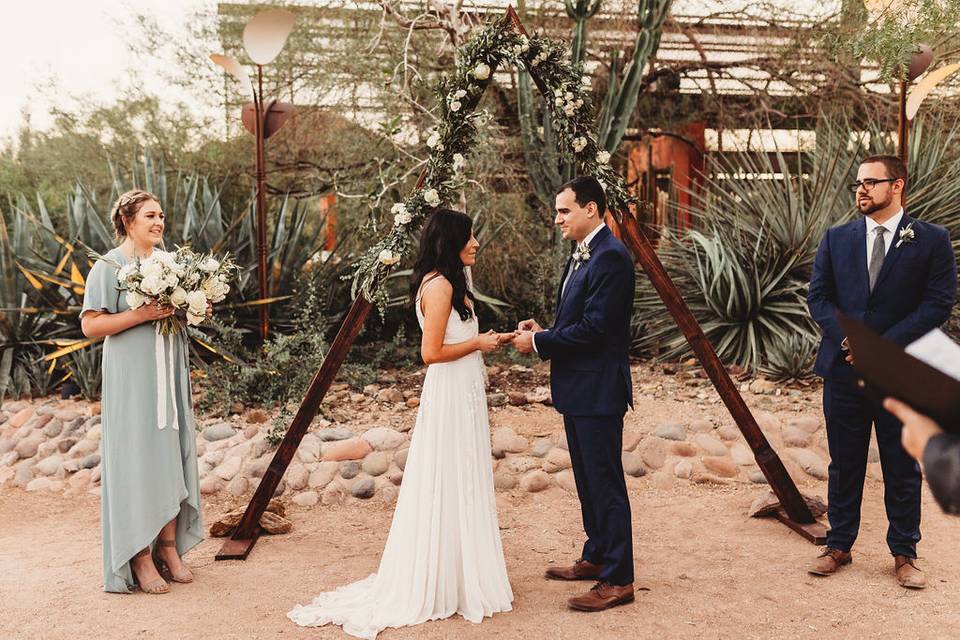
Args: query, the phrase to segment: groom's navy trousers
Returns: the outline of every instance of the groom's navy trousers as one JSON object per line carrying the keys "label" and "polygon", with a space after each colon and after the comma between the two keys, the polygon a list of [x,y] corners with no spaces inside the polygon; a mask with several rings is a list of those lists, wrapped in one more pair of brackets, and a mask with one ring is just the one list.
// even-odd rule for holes
{"label": "groom's navy trousers", "polygon": [[554,407],[562,414],[587,538],[581,555],[584,560],[604,567],[598,579],[616,585],[633,583],[633,565],[631,515],[621,458],[623,420],[628,404],[632,406],[632,387],[628,356],[634,287],[633,261],[627,249],[604,226],[590,241],[590,257],[577,268],[569,261],[561,281],[567,284],[559,292],[554,326],[535,335],[535,347],[540,357],[551,361],[551,388]]}
{"label": "groom's navy trousers", "polygon": [[[902,423],[857,388],[855,371],[845,360],[845,352],[840,348],[845,335],[837,320],[838,311],[856,319],[903,347],[948,320],[955,299],[957,286],[956,263],[947,231],[942,227],[918,221],[903,214],[872,291],[868,282],[866,226],[863,218],[827,231],[819,246],[807,300],[811,315],[824,332],[814,371],[824,378],[823,400],[830,457],[828,488],[828,515],[831,528],[827,536],[827,546],[849,552],[858,533],[871,426],[876,429],[884,487],[884,498],[888,522],[887,543],[892,554],[915,557],[920,531],[921,472],[918,464],[906,453],[901,444]],[[900,238],[900,231],[912,223],[915,240],[895,246]]]}

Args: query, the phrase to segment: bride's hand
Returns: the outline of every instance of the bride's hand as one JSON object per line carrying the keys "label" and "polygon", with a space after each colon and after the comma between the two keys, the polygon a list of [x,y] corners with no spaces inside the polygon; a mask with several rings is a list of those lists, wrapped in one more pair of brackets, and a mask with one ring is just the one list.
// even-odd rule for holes
{"label": "bride's hand", "polygon": [[517,331],[510,332],[496,334],[498,335],[498,344],[501,346],[512,341],[515,336],[520,333]]}
{"label": "bride's hand", "polygon": [[477,340],[478,350],[485,352],[491,352],[495,350],[499,347],[499,334],[491,330],[483,334],[478,335],[476,339]]}

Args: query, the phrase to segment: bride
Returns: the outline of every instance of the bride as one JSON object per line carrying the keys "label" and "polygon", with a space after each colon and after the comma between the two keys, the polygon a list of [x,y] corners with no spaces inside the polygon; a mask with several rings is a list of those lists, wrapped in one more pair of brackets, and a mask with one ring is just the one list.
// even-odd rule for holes
{"label": "bride", "polygon": [[510,610],[513,596],[506,572],[496,513],[482,352],[491,352],[516,334],[479,333],[469,276],[479,245],[472,232],[472,219],[460,212],[440,209],[431,214],[423,230],[411,283],[411,296],[423,334],[421,352],[427,367],[418,414],[395,512],[378,571],[364,579],[317,596],[310,605],[297,605],[287,616],[299,626],[341,625],[348,635],[372,639],[384,628],[414,625],[459,614],[477,624],[486,616]]}

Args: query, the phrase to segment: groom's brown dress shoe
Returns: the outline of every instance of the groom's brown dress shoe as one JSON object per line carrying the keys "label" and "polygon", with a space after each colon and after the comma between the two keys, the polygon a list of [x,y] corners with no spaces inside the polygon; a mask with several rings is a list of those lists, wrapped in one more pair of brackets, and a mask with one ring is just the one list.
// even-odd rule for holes
{"label": "groom's brown dress shoe", "polygon": [[582,611],[595,612],[632,602],[635,600],[633,584],[617,586],[604,582],[599,582],[583,595],[570,598],[567,603],[571,608]]}
{"label": "groom's brown dress shoe", "polygon": [[545,577],[549,579],[560,580],[597,580],[603,568],[603,565],[594,564],[581,559],[578,559],[573,566],[567,567],[550,567],[545,573]]}
{"label": "groom's brown dress shoe", "polygon": [[926,579],[923,573],[915,564],[915,559],[902,555],[895,555],[895,569],[898,582],[900,586],[913,589],[922,589],[926,587]]}
{"label": "groom's brown dress shoe", "polygon": [[838,568],[852,562],[852,557],[851,553],[827,547],[822,554],[815,559],[807,569],[810,574],[822,576],[829,576],[836,572]]}

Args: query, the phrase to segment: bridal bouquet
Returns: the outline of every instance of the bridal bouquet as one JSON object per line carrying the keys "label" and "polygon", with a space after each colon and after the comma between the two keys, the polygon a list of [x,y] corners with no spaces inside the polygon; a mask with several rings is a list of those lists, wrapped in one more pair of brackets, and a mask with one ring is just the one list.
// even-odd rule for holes
{"label": "bridal bouquet", "polygon": [[157,249],[146,259],[139,258],[123,266],[97,255],[92,256],[104,260],[116,267],[120,288],[126,291],[125,300],[132,310],[149,303],[173,306],[176,310],[173,315],[158,321],[160,333],[166,335],[177,332],[184,327],[183,323],[193,326],[200,324],[206,319],[208,304],[223,301],[231,289],[227,283],[238,268],[229,255],[218,261],[211,255],[197,254],[188,247],[180,247],[174,252],[168,252]]}

